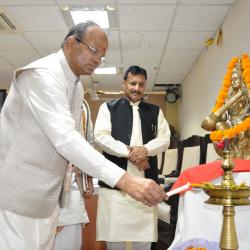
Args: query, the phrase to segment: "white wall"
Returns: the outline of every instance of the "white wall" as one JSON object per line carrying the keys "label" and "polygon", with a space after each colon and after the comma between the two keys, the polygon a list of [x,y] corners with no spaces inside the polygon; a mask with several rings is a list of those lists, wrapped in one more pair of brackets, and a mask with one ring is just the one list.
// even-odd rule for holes
{"label": "white wall", "polygon": [[237,56],[242,52],[250,53],[250,0],[237,0],[227,15],[222,25],[223,35],[223,39],[222,46],[218,47],[215,42],[213,45],[203,51],[190,73],[183,83],[182,88],[182,94],[180,102],[180,110],[179,114],[181,139],[184,139],[194,134],[201,135],[208,133],[200,127],[201,121],[210,114],[216,100],[220,88],[222,84],[222,81],[227,69],[227,65],[231,58]]}

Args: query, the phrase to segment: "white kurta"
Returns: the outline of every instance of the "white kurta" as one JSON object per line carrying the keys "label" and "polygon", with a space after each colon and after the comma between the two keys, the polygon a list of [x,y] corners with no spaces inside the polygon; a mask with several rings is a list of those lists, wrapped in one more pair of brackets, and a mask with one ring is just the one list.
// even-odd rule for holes
{"label": "white kurta", "polygon": [[[103,156],[91,147],[74,128],[74,122],[68,109],[69,104],[64,92],[65,90],[65,85],[58,81],[47,71],[40,69],[38,70],[30,70],[21,74],[18,79],[18,89],[22,97],[22,101],[26,103],[44,132],[48,137],[53,145],[63,157],[67,159],[76,165],[84,171],[103,180],[113,186],[115,185],[124,173],[123,171],[114,164],[105,159]],[[53,214],[47,218],[43,219],[31,218],[13,213],[6,210],[0,209],[0,250],[16,249],[21,250],[47,250],[52,249],[58,215],[58,207]],[[71,70],[61,49],[57,54],[58,60],[63,60],[63,70],[69,81],[78,79]]]}
{"label": "white kurta", "polygon": [[[97,224],[97,240],[113,242],[130,241],[144,242],[142,241],[152,242],[157,241],[157,212],[156,207],[149,207],[141,203],[136,201],[123,192],[105,188],[100,188],[98,201]],[[111,135],[110,113],[105,102],[100,108],[95,126],[95,139],[98,144],[107,153],[121,157],[127,157],[129,153],[127,147],[124,143],[115,140]],[[164,118],[162,111],[160,110],[158,118],[158,130],[156,138],[144,145],[148,150],[150,156],[156,155],[156,154],[166,150],[169,144],[169,138],[170,134],[167,122]],[[141,124],[138,109],[139,102],[132,104],[133,110],[133,125],[130,146],[138,146],[143,145],[142,141]],[[144,171],[139,171],[137,167],[128,161],[127,170],[130,174],[144,177]]]}

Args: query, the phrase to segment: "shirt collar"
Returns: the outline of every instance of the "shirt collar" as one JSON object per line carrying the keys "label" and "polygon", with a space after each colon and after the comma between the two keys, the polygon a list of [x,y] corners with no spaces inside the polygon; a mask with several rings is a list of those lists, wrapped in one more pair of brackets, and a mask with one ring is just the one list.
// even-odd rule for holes
{"label": "shirt collar", "polygon": [[80,78],[76,76],[71,69],[67,61],[64,53],[62,49],[60,49],[56,54],[61,65],[65,74],[66,79],[70,82],[72,83],[76,83],[79,79]]}
{"label": "shirt collar", "polygon": [[127,102],[127,105],[135,106],[139,106],[139,105],[142,101],[143,100],[139,100],[139,101],[134,103],[130,101],[127,97],[128,96],[124,96],[123,98],[125,102],[126,104]]}
{"label": "shirt collar", "polygon": [[133,106],[137,106],[138,107],[141,101],[141,100],[137,102],[134,102],[134,103],[130,101],[130,105]]}

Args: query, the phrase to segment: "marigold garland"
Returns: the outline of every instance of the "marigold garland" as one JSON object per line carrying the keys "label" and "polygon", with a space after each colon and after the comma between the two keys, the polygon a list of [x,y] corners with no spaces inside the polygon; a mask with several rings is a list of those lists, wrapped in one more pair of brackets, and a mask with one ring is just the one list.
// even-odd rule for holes
{"label": "marigold garland", "polygon": [[[223,80],[223,85],[221,89],[217,98],[215,106],[212,110],[213,114],[215,112],[224,105],[225,101],[225,100],[228,96],[228,92],[231,85],[231,77],[233,69],[235,65],[238,61],[239,60],[236,56],[229,61],[228,68]],[[249,128],[250,128],[250,117],[248,117],[242,123],[238,124],[233,127],[229,129],[223,130],[217,130],[213,131],[210,135],[210,139],[213,141],[220,141],[226,138],[230,139],[234,137],[238,134],[245,131]],[[249,90],[250,90],[250,59],[248,55],[247,54],[243,54],[242,56],[241,63],[243,70],[243,79]]]}

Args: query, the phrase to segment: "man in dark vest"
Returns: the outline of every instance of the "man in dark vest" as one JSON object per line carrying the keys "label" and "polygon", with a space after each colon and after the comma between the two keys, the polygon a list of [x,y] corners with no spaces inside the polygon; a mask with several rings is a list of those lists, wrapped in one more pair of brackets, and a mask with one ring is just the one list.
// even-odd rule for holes
{"label": "man in dark vest", "polygon": [[[157,169],[157,154],[163,152],[168,148],[170,139],[170,132],[168,124],[165,119],[162,111],[158,106],[144,102],[143,98],[146,85],[147,75],[146,70],[138,66],[130,66],[125,74],[123,84],[123,89],[125,93],[125,97],[102,104],[98,114],[95,126],[95,141],[102,149],[106,158],[113,162],[132,175],[148,178],[157,181],[158,172]],[[134,201],[122,191],[116,188],[112,188],[100,181],[100,190],[98,202],[97,225],[97,240],[106,241],[108,250],[124,250],[126,249],[149,250],[152,242],[157,241],[157,211],[156,206],[146,206],[146,203]]]}

